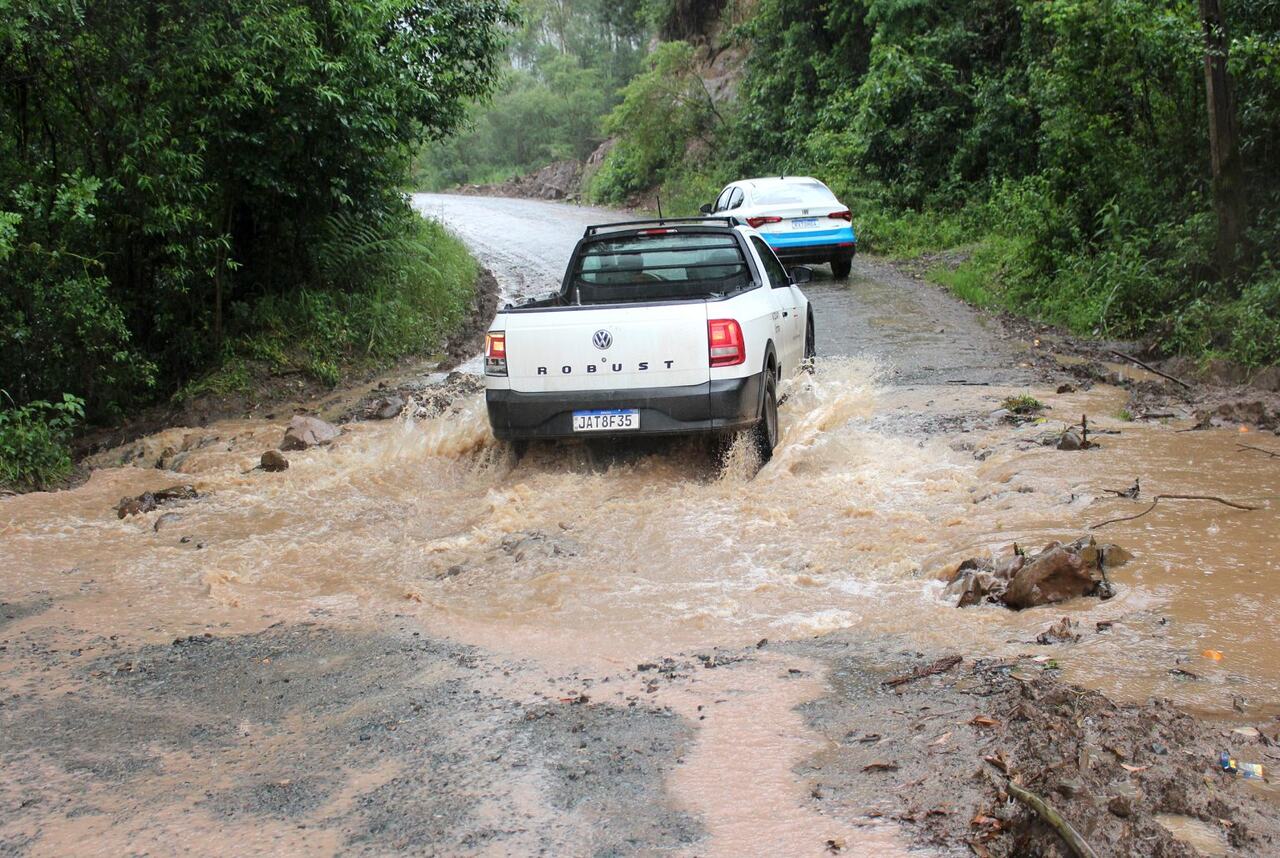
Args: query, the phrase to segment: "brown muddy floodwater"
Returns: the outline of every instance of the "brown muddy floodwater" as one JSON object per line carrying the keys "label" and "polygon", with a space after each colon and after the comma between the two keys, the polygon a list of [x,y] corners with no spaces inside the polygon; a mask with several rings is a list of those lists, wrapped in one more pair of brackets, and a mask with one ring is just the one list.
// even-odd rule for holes
{"label": "brown muddy floodwater", "polygon": [[[774,460],[755,477],[746,461],[718,468],[700,444],[677,443],[613,453],[602,447],[537,447],[518,465],[490,440],[480,395],[439,419],[351,425],[335,446],[294,454],[285,474],[246,473],[283,430],[279,424],[224,423],[205,431],[224,440],[190,454],[181,476],[133,468],[100,469],[78,490],[7,499],[2,540],[10,589],[48,594],[83,626],[202,628],[214,618],[250,628],[257,619],[297,620],[394,608],[436,631],[497,649],[573,663],[627,664],[678,650],[812,635],[842,628],[909,636],[925,648],[996,654],[1020,652],[1051,619],[1068,614],[1085,625],[1114,621],[1106,635],[1090,635],[1063,656],[1074,678],[1128,698],[1160,693],[1207,711],[1230,711],[1233,695],[1269,705],[1280,685],[1280,652],[1272,620],[1280,585],[1276,507],[1280,469],[1237,452],[1235,434],[1222,429],[1190,433],[1098,417],[1103,448],[1072,456],[1031,442],[1050,429],[1038,424],[950,433],[923,424],[930,412],[983,415],[1005,391],[972,388],[899,390],[875,385],[875,365],[855,359],[830,359],[793,389],[783,408],[783,440]],[[1141,476],[1145,492],[1218,494],[1265,507],[1252,513],[1200,502],[1166,501],[1146,517],[1099,531],[1137,556],[1114,574],[1121,592],[1115,599],[1016,613],[992,607],[958,610],[943,598],[936,572],[957,559],[1077,535],[1093,522],[1141,511],[1146,505],[1105,497],[1106,488],[1124,488]],[[192,480],[208,498],[177,510],[180,519],[152,532],[161,511],[117,521],[115,500],[182,479]],[[1105,414],[1120,407],[1116,392],[1046,396],[1056,412]],[[1168,673],[1181,660],[1205,680],[1191,683]],[[161,449],[191,430],[170,430],[145,442]],[[1206,648],[1225,653],[1220,662],[1199,657]]]}
{"label": "brown muddy floodwater", "polygon": [[[290,454],[290,469],[277,475],[250,471],[262,451],[277,446],[283,424],[259,420],[168,431],[141,442],[152,453],[198,435],[179,473],[105,466],[74,491],[0,499],[0,583],[6,603],[52,602],[56,613],[11,622],[10,639],[28,624],[54,622],[81,635],[118,635],[148,644],[207,631],[256,631],[272,623],[327,622],[375,625],[400,616],[434,635],[536,663],[549,675],[571,670],[607,673],[682,651],[737,648],[852,628],[867,639],[893,638],[921,651],[1008,657],[1035,650],[1034,636],[1062,615],[1079,620],[1083,639],[1052,650],[1067,678],[1128,700],[1160,695],[1202,712],[1229,717],[1237,700],[1268,716],[1280,713],[1280,646],[1275,619],[1280,597],[1280,461],[1240,454],[1229,430],[1186,431],[1119,420],[1124,392],[1107,386],[1061,396],[1032,383],[1015,344],[976,345],[987,333],[967,311],[929,294],[913,309],[901,288],[870,277],[852,284],[815,283],[820,328],[828,331],[817,373],[790,385],[781,413],[783,438],[774,460],[757,474],[739,450],[722,466],[694,441],[622,446],[537,446],[518,464],[490,438],[481,395],[470,395],[441,417],[348,425],[333,446]],[[790,769],[820,748],[792,708],[822,693],[821,675],[786,683],[787,664],[765,661],[757,669],[720,676],[695,699],[673,689],[658,700],[696,723],[706,693],[727,700],[667,786],[706,829],[696,854],[811,854],[815,820]],[[1146,504],[1106,496],[1139,476],[1145,493],[1215,494],[1262,508],[1249,513],[1210,503],[1168,500],[1137,521],[1107,526],[1096,535],[1126,547],[1136,559],[1112,573],[1118,596],[1016,613],[992,606],[959,610],[943,597],[940,569],[966,557],[1079,536],[1089,524],[1142,511]],[[194,482],[205,496],[159,524],[165,509],[119,521],[112,508],[119,498],[181,481]],[[1101,434],[1101,449],[1071,454],[1040,445],[1038,439],[1087,412]],[[1046,421],[1015,427],[989,416],[1004,396],[1027,389],[1051,405]],[[893,828],[830,827],[865,851],[901,850],[906,841]],[[1198,682],[1170,673],[1176,667],[1199,675]],[[6,672],[6,688],[30,681]],[[948,362],[947,338],[963,342]]]}

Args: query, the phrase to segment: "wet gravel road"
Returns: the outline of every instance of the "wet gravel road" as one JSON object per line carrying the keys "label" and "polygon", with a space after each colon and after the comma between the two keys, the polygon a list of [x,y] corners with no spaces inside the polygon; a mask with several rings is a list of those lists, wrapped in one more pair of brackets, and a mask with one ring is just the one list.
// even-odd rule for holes
{"label": "wet gravel road", "polygon": [[[1022,385],[1034,378],[1030,370],[1019,366],[1026,354],[984,316],[948,294],[907,277],[882,263],[858,256],[849,279],[833,280],[828,265],[814,266],[815,280],[803,289],[814,304],[819,355],[869,356],[882,366],[885,380],[895,384],[981,382]],[[605,209],[542,201],[419,193],[413,199],[415,207],[429,217],[438,218],[460,235],[498,279],[505,301],[558,290],[571,251],[587,226],[638,217]]]}
{"label": "wet gravel road", "polygon": [[[1021,656],[1041,618],[978,609],[962,614],[935,596],[928,562],[966,549],[1063,527],[1085,477],[1017,480],[1025,438],[990,414],[1000,397],[1041,380],[1019,341],[957,300],[873,260],[857,259],[851,278],[834,282],[825,266],[806,291],[814,302],[820,356],[849,356],[791,400],[789,445],[757,482],[693,467],[679,446],[617,467],[549,450],[513,465],[486,440],[479,394],[459,393],[459,409],[428,419],[349,424],[334,446],[294,453],[284,474],[251,471],[264,446],[278,443],[282,421],[230,421],[150,439],[71,493],[0,498],[0,855],[682,855],[971,854],[970,837],[990,855],[1059,854],[1052,834],[1002,798],[985,757],[1020,767],[1046,793],[1074,760],[1073,791],[1055,794],[1116,855],[1139,837],[1152,854],[1184,856],[1142,806],[1124,818],[1109,810],[1113,781],[1133,778],[1169,812],[1223,820],[1237,854],[1267,854],[1280,835],[1229,781],[1200,790],[1218,735],[1162,713],[1089,703],[1112,726],[1103,738],[1071,709],[1080,697],[1044,659]],[[533,201],[418,194],[414,205],[462,235],[510,299],[556,289],[570,251],[586,225],[618,219],[615,212]],[[116,520],[115,499],[181,480],[199,481],[203,498],[169,513]],[[882,685],[942,653],[965,652],[964,665],[897,692]],[[165,445],[193,446],[182,473],[150,467]],[[1126,768],[1093,766],[1103,740]],[[883,399],[866,389],[873,373],[890,388]],[[1173,749],[1167,760],[1150,758],[1155,740]],[[1152,615],[1150,639],[1170,632]],[[1123,594],[1105,608],[1121,617]]]}

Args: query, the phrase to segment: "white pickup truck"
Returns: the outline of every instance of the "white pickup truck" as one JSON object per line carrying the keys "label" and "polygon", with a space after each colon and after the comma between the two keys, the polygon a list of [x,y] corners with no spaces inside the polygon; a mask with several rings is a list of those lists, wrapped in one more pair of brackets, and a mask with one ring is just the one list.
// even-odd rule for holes
{"label": "white pickup truck", "polygon": [[505,306],[497,315],[486,338],[485,365],[488,416],[496,438],[523,443],[531,439],[750,431],[763,460],[768,460],[778,440],[777,382],[811,364],[815,352],[812,308],[798,286],[812,277],[808,268],[786,270],[758,232],[732,218],[709,217],[621,223],[589,227],[573,252],[560,290],[548,297]]}

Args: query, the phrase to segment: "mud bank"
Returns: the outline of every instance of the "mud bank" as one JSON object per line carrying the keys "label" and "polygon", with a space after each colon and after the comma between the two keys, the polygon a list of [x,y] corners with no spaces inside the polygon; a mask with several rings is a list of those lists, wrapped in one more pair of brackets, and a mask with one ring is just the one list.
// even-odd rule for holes
{"label": "mud bank", "polygon": [[242,393],[204,394],[189,399],[146,408],[115,426],[90,429],[72,443],[77,469],[66,487],[79,486],[102,461],[88,461],[95,456],[173,427],[203,427],[228,419],[270,419],[295,413],[314,413],[331,420],[348,415],[383,390],[424,385],[431,374],[451,370],[482,350],[485,332],[496,311],[499,298],[499,284],[490,270],[481,266],[464,320],[440,347],[439,355],[407,357],[392,366],[349,380],[347,385],[336,390],[298,372],[281,374],[263,366],[256,375],[250,391]]}
{"label": "mud bank", "polygon": [[1051,652],[1031,652],[1022,658],[964,661],[937,675],[891,685],[937,657],[909,651],[888,652],[889,644],[840,633],[786,647],[829,665],[830,694],[801,707],[809,724],[833,745],[796,769],[812,784],[812,802],[824,812],[853,818],[892,820],[907,829],[914,843],[993,856],[1067,856],[1073,854],[1055,831],[1032,809],[1009,796],[1009,779],[1039,796],[1060,813],[1099,855],[1195,856],[1201,853],[1176,837],[1160,819],[1183,818],[1221,846],[1219,854],[1268,855],[1280,854],[1280,827],[1270,786],[1222,772],[1219,752],[1272,765],[1277,724],[1232,733],[1232,725],[1198,721],[1160,698],[1139,704],[1118,704],[1100,694],[1061,681]]}

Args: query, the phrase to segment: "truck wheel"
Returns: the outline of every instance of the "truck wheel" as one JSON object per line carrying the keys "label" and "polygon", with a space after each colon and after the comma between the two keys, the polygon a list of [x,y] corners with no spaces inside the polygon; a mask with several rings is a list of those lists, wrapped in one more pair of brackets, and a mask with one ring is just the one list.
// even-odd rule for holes
{"label": "truck wheel", "polygon": [[775,374],[768,370],[765,374],[765,390],[761,418],[752,431],[752,438],[757,450],[762,465],[770,461],[778,441],[778,419]]}
{"label": "truck wheel", "polygon": [[802,370],[809,374],[815,373],[816,358],[816,351],[815,334],[812,315],[811,313],[807,319],[804,348],[804,357],[802,363]]}
{"label": "truck wheel", "polygon": [[844,256],[831,259],[831,267],[834,278],[839,279],[844,279],[848,277],[851,271],[852,265],[852,257],[848,256]]}

